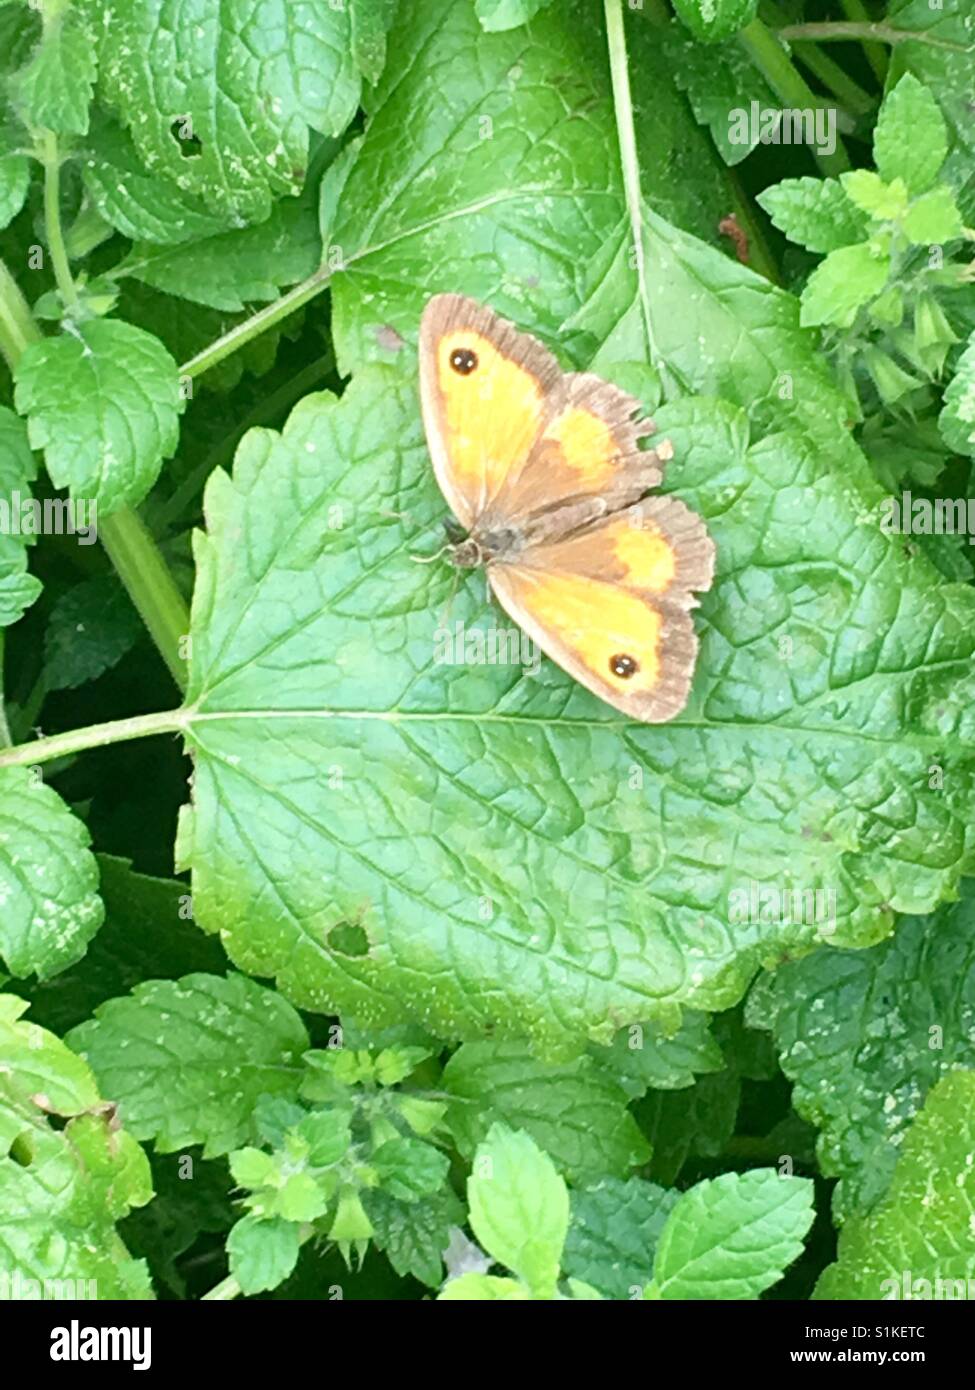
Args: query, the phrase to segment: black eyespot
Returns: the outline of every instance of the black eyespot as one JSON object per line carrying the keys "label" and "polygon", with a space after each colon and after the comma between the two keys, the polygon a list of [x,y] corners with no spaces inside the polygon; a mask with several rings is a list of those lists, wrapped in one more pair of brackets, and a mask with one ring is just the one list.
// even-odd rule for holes
{"label": "black eyespot", "polygon": [[635,658],[628,654],[617,654],[610,658],[609,666],[613,674],[622,679],[628,679],[638,672],[639,665]]}
{"label": "black eyespot", "polygon": [[472,350],[465,348],[454,349],[450,356],[450,365],[458,374],[466,376],[475,370],[478,364],[477,355]]}

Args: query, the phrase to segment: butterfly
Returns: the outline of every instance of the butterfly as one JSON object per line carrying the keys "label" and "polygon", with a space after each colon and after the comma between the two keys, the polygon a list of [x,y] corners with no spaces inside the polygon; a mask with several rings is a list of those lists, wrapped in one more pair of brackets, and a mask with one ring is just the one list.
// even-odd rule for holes
{"label": "butterfly", "polygon": [[485,306],[455,293],[431,297],[421,319],[419,350],[422,414],[436,480],[465,537],[448,547],[455,566],[484,566],[491,589],[505,611],[552,660],[605,702],[638,721],[657,723],[674,718],[687,703],[698,647],[690,612],[714,578],[715,548],[700,517],[674,496],[646,495],[662,481],[664,464],[674,453],[668,442],[643,451],[637,442],[655,431],[637,399],[591,373],[565,372],[546,346]]}

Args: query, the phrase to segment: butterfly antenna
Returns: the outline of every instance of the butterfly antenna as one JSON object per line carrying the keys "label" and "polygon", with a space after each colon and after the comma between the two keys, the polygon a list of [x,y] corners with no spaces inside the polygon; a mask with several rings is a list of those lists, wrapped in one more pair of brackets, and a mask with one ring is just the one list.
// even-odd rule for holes
{"label": "butterfly antenna", "polygon": [[425,564],[434,562],[452,549],[452,545],[448,543],[441,547],[438,551],[431,555],[427,556],[422,556],[411,553],[409,557],[413,562]]}

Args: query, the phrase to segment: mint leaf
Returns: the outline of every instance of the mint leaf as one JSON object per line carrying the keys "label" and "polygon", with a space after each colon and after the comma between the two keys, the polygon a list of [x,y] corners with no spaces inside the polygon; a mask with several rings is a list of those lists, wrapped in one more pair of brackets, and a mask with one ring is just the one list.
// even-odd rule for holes
{"label": "mint leaf", "polygon": [[35,974],[42,981],[78,960],[103,921],[104,909],[97,892],[98,872],[86,826],[74,816],[58,795],[41,781],[35,769],[12,767],[0,769],[0,952],[7,969],[16,976]]}
{"label": "mint leaf", "polygon": [[946,157],[948,145],[945,121],[931,90],[910,73],[906,73],[886,96],[880,111],[874,133],[874,155],[878,171],[885,182],[901,178],[913,196],[923,192],[934,183]]}
{"label": "mint leaf", "polygon": [[923,245],[941,244],[959,238],[965,229],[951,190],[946,185],[939,185],[914,201],[901,222],[903,230],[912,244]]}
{"label": "mint leaf", "polygon": [[869,222],[851,201],[838,180],[803,177],[783,180],[759,194],[755,200],[769,215],[773,223],[791,240],[816,253],[827,253],[864,240]]}
{"label": "mint leaf", "polygon": [[516,1280],[477,1273],[466,1273],[448,1282],[438,1296],[438,1301],[530,1301],[533,1297],[532,1293],[521,1283]]}
{"label": "mint leaf", "polygon": [[817,1154],[823,1174],[840,1178],[833,1201],[840,1216],[872,1207],[887,1189],[900,1146],[927,1093],[944,1074],[958,1067],[975,1068],[975,1049],[970,1020],[975,1007],[975,888],[966,880],[963,900],[928,917],[903,918],[894,937],[870,950],[852,953],[820,951],[800,962],[788,964],[760,982],[749,1001],[749,1018],[773,1031],[783,1070],[794,1083],[793,1102],[797,1112],[821,1130]]}
{"label": "mint leaf", "polygon": [[0,406],[0,523],[0,601],[0,629],[16,623],[41,592],[41,582],[27,572],[26,547],[36,539],[33,533],[23,534],[25,504],[30,505],[32,482],[36,476],[36,464],[28,443],[25,425],[9,407]]}
{"label": "mint leaf", "polygon": [[310,275],[321,262],[321,247],[316,204],[317,198],[304,197],[300,200],[285,200],[276,204],[269,218],[256,227],[222,233],[188,245],[157,247],[137,244],[116,273],[130,275],[162,291],[217,309],[231,312],[243,309],[248,302],[262,302],[277,298],[279,291]]}
{"label": "mint leaf", "polygon": [[812,273],[802,293],[801,323],[805,326],[828,324],[844,327],[851,326],[860,307],[884,289],[889,271],[889,257],[876,254],[869,242],[832,251]]}
{"label": "mint leaf", "polygon": [[106,918],[81,961],[50,981],[31,987],[32,1011],[37,1020],[62,1035],[72,1027],[88,1019],[98,1005],[133,988],[136,984],[163,975],[178,976],[196,971],[225,971],[228,961],[218,942],[205,936],[191,919],[192,905],[186,883],[135,873],[127,860],[103,854],[96,857]]}
{"label": "mint leaf", "polygon": [[649,1089],[676,1090],[692,1086],[697,1073],[722,1070],[724,1062],[720,1048],[710,1033],[708,1016],[688,1010],[684,1012],[679,1030],[672,1037],[652,1024],[621,1029],[610,1047],[590,1046],[589,1053],[607,1077],[611,1077],[621,1085],[631,1099],[641,1096]]}
{"label": "mint leaf", "polygon": [[755,18],[758,0],[674,0],[674,8],[680,18],[696,39],[705,42],[717,42],[728,38],[747,26]]}
{"label": "mint leaf", "polygon": [[30,167],[26,157],[19,154],[9,154],[0,157],[0,229],[5,228],[21,210],[25,201],[30,181]]}
{"label": "mint leaf", "polygon": [[673,83],[685,92],[696,120],[708,126],[715,146],[726,165],[733,166],[745,159],[760,143],[760,124],[747,119],[754,101],[760,110],[776,109],[776,95],[737,41],[704,46],[690,37],[682,24],[675,19],[660,35]]}
{"label": "mint leaf", "polygon": [[[222,937],[241,968],[276,976],[296,1002],[369,1014],[383,1025],[422,1012],[450,1035],[490,1024],[564,1048],[590,1029],[602,1041],[610,1018],[659,1016],[675,1003],[722,1008],[738,998],[761,952],[824,940],[821,927],[847,944],[874,942],[897,910],[925,910],[954,885],[965,858],[966,781],[957,779],[936,795],[923,791],[940,736],[969,706],[958,664],[970,594],[939,583],[880,528],[880,489],[865,481],[863,458],[836,442],[847,476],[839,483],[834,458],[790,435],[773,435],[749,449],[744,414],[697,400],[658,413],[676,452],[670,478],[712,525],[722,563],[736,576],[705,601],[707,633],[688,721],[657,730],[621,724],[557,670],[436,665],[433,636],[453,581],[449,569],[411,564],[408,552],[433,546],[442,508],[421,440],[413,382],[377,367],[357,375],[340,401],[314,395],[294,412],[283,434],[251,432],[239,451],[235,481],[215,473],[207,490],[208,537],[200,537],[187,732],[196,760],[194,807],[182,817],[178,859],[193,868],[197,919]],[[764,920],[748,904],[751,883],[767,883],[769,865],[787,864],[786,891],[833,893],[826,920]],[[703,828],[735,858],[717,874],[688,874]],[[455,595],[453,617],[474,627],[493,622],[479,583]],[[566,790],[565,771],[593,760],[612,771],[612,796],[589,778]],[[645,845],[665,836],[668,854],[649,887],[640,880]],[[681,786],[680,817],[646,793],[665,773]],[[464,865],[454,908],[442,912],[430,899],[430,882],[453,883]],[[514,766],[529,801],[487,798],[485,788],[510,783]],[[529,875],[498,876],[493,836]],[[760,750],[766,772],[756,784],[742,749]],[[764,814],[766,777],[779,787],[776,817]],[[795,573],[817,576],[796,609]],[[438,786],[437,826],[424,836],[433,784]],[[800,540],[791,521],[798,504],[809,518]],[[544,786],[545,824],[529,809]],[[930,614],[920,630],[910,615],[916,604]],[[595,966],[613,942],[613,971]],[[598,818],[576,821],[594,797]],[[449,956],[449,972],[429,963]]]}
{"label": "mint leaf", "polygon": [[82,135],[88,130],[89,112],[97,68],[96,52],[77,11],[63,4],[46,13],[41,42],[26,67],[13,76],[10,83],[13,102],[24,122],[33,130],[47,129],[63,135]]}
{"label": "mint leaf", "polygon": [[871,218],[881,221],[901,218],[907,209],[908,201],[907,189],[902,179],[896,178],[887,185],[874,171],[867,169],[856,169],[841,175],[840,180],[843,190],[852,203]]}
{"label": "mint leaf", "polygon": [[296,1098],[301,1074],[300,1056],[309,1043],[301,1020],[284,999],[243,976],[190,975],[179,981],[154,980],[136,987],[129,998],[112,999],[95,1010],[95,1018],[70,1031],[67,1041],[89,1061],[103,1090],[117,1101],[127,1126],[137,1138],[152,1138],[159,1152],[170,1152],[192,1144],[203,1144],[205,1158],[228,1152],[247,1138],[251,1112],[262,1093]]}
{"label": "mint leaf", "polygon": [[130,239],[166,245],[191,241],[226,230],[231,219],[227,212],[214,211],[203,199],[183,190],[178,180],[145,168],[129,133],[103,114],[98,114],[86,141],[82,171],[85,189],[101,216]]}
{"label": "mint leaf", "polygon": [[386,62],[387,44],[387,34],[395,16],[397,0],[351,0],[350,22],[352,51],[358,69],[372,85],[378,82]]}
{"label": "mint leaf", "polygon": [[189,0],[180,11],[178,36],[155,0],[106,0],[100,50],[103,83],[130,131],[144,164],[217,212],[256,222],[268,217],[274,198],[298,191],[303,185],[308,155],[308,127],[334,137],[344,132],[358,105],[361,81],[353,53],[351,6],[294,4],[292,0],[263,0],[256,13],[251,0]]}
{"label": "mint leaf", "polygon": [[[918,34],[918,41],[900,41],[893,51],[889,81],[894,81],[906,68],[931,93],[937,93],[938,106],[949,128],[951,149],[940,174],[959,191],[970,181],[972,156],[975,152],[975,134],[970,111],[971,89],[972,39],[968,11],[962,6],[932,7],[928,0],[892,0],[887,13],[888,22],[899,31]],[[927,152],[912,150],[912,157],[921,161],[921,167],[929,173],[938,153],[937,144]],[[937,143],[936,125],[931,125],[931,131]]]}
{"label": "mint leaf", "polygon": [[867,1215],[849,1220],[840,1233],[838,1259],[822,1273],[812,1297],[819,1299],[855,1299],[964,1298],[975,1271],[975,1235],[970,1218],[975,1200],[975,1167],[971,1158],[975,1144],[975,1073],[969,1070],[946,1075],[928,1095],[924,1107],[907,1133],[887,1196]]}
{"label": "mint leaf", "polygon": [[607,1298],[619,1300],[638,1298],[651,1277],[655,1248],[668,1217],[682,1194],[636,1178],[623,1181],[607,1177],[593,1187],[571,1193],[571,1221],[562,1262],[564,1272],[594,1286]]}
{"label": "mint leaf", "polygon": [[93,320],[60,335],[30,345],[22,355],[16,371],[15,403],[19,412],[27,417],[31,447],[43,449],[49,474],[56,487],[69,487],[73,499],[96,503],[102,515],[142,500],[155,480],[162,460],[174,451],[178,442],[179,389],[177,365],[158,339],[135,326],[116,320]]}
{"label": "mint leaf", "polygon": [[373,1152],[371,1161],[377,1172],[381,1187],[392,1197],[405,1202],[411,1202],[433,1194],[446,1182],[449,1166],[448,1158],[430,1144],[417,1139],[400,1138],[388,1140]]}
{"label": "mint leaf", "polygon": [[97,678],[118,663],[143,635],[144,629],[138,614],[120,582],[112,575],[97,575],[66,590],[59,596],[52,609],[45,633],[45,683],[49,690],[72,689]]}
{"label": "mint leaf", "polygon": [[263,1219],[253,1215],[248,1215],[238,1220],[226,1240],[231,1274],[236,1278],[244,1294],[254,1294],[278,1287],[291,1273],[296,1265],[300,1248],[298,1226],[281,1218]]}
{"label": "mint leaf", "polygon": [[[5,1299],[74,1298],[152,1298],[145,1263],[131,1259],[115,1228],[115,1222],[152,1197],[148,1160],[129,1134],[119,1129],[102,1103],[89,1068],[52,1034],[20,1016],[28,1005],[10,995],[0,995],[0,1267],[3,1271],[0,1296]],[[53,1129],[46,1113],[72,1117],[64,1128]]]}
{"label": "mint leaf", "polygon": [[975,457],[975,330],[957,363],[954,375],[944,394],[943,407],[938,422],[939,430],[946,443],[957,452]]}
{"label": "mint leaf", "polygon": [[516,1274],[536,1297],[551,1298],[555,1293],[562,1251],[568,1227],[569,1202],[567,1189],[548,1156],[540,1150],[527,1134],[512,1131],[499,1123],[493,1126],[475,1156],[467,1187],[471,1229],[482,1247],[498,1262]]}
{"label": "mint leaf", "polygon": [[495,1120],[528,1133],[564,1171],[578,1181],[594,1180],[607,1172],[621,1176],[649,1157],[649,1150],[626,1106],[628,1095],[608,1067],[600,1068],[592,1058],[584,1056],[563,1064],[539,1063],[524,1044],[512,1043],[466,1043],[448,1060],[442,1083],[457,1102],[451,1108],[451,1129],[462,1153],[470,1155]]}
{"label": "mint leaf", "polygon": [[813,1183],[806,1179],[781,1177],[772,1169],[757,1169],[742,1174],[729,1173],[701,1182],[683,1194],[669,1215],[656,1247],[652,1296],[665,1299],[754,1299],[775,1282],[802,1251],[802,1242],[813,1221]]}
{"label": "mint leaf", "polygon": [[363,1202],[374,1229],[373,1241],[384,1253],[395,1271],[402,1276],[412,1276],[430,1288],[438,1288],[444,1279],[443,1253],[449,1244],[451,1228],[464,1221],[463,1205],[446,1184],[440,1191],[415,1201],[401,1202],[380,1189],[363,1192]]}
{"label": "mint leaf", "polygon": [[490,32],[497,32],[518,27],[526,23],[530,19],[552,0],[475,0],[475,10],[483,30]]}

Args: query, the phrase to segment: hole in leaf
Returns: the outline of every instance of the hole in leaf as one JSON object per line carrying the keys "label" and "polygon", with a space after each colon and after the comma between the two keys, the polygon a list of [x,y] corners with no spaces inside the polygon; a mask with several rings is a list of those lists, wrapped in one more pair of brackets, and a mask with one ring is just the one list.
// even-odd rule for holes
{"label": "hole in leaf", "polygon": [[180,148],[180,151],[184,158],[190,158],[199,157],[203,150],[202,142],[193,132],[191,120],[187,115],[175,118],[170,127],[170,131]]}
{"label": "hole in leaf", "polygon": [[347,922],[341,922],[332,927],[328,933],[327,939],[329,946],[334,950],[349,957],[361,957],[367,955],[369,950],[369,941],[366,932],[360,925]]}

